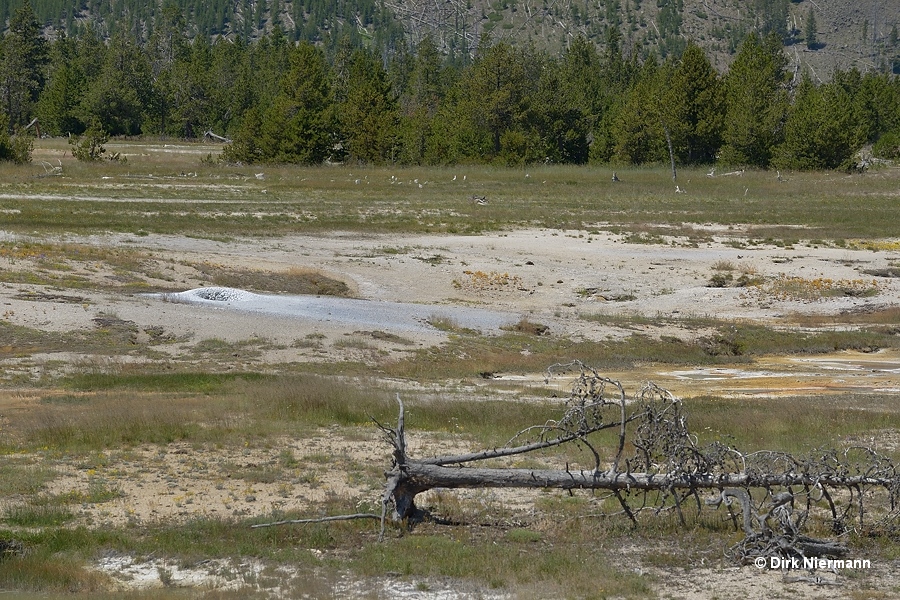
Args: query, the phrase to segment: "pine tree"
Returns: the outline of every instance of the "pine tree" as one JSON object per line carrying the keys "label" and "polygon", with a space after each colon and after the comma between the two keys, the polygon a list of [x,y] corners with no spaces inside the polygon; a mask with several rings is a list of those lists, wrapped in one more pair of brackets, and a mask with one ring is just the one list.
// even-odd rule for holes
{"label": "pine tree", "polygon": [[157,86],[164,105],[164,123],[163,130],[178,137],[195,138],[211,127],[216,114],[213,106],[211,73],[212,61],[212,50],[205,38],[201,37],[195,40],[187,50],[188,54],[181,56],[161,74],[157,81]]}
{"label": "pine tree", "polygon": [[810,7],[807,16],[805,26],[805,37],[807,48],[814,51],[818,47],[817,34],[817,24],[815,18],[813,7]]}
{"label": "pine tree", "polygon": [[773,34],[763,42],[752,32],[744,41],[724,80],[726,114],[720,159],[727,164],[745,165],[765,168],[769,164],[773,149],[782,141],[784,121],[788,104],[785,82],[785,60],[780,39]]}
{"label": "pine tree", "polygon": [[571,42],[566,52],[560,60],[544,59],[541,74],[531,110],[535,116],[535,122],[541,141],[541,159],[556,162],[582,164],[589,160],[591,133],[602,110],[599,56],[594,46],[581,36]]}
{"label": "pine tree", "polygon": [[665,129],[669,125],[664,117],[663,108],[665,92],[673,69],[670,62],[660,67],[653,58],[645,62],[636,83],[625,96],[621,108],[617,113],[612,130],[613,138],[615,142],[615,158],[620,161],[632,164],[645,164],[665,161],[668,156]]}
{"label": "pine tree", "polygon": [[615,27],[608,27],[606,33],[605,47],[601,57],[599,92],[600,96],[598,117],[593,130],[593,142],[590,149],[590,159],[594,162],[608,162],[614,154],[615,144],[613,137],[613,129],[619,112],[624,104],[625,98],[637,76],[637,63],[626,61],[621,50],[621,35]]}
{"label": "pine tree", "polygon": [[448,85],[448,79],[442,66],[440,53],[432,38],[426,37],[418,45],[414,56],[402,55],[401,59],[407,66],[395,62],[393,71],[398,91],[402,90],[399,100],[401,113],[400,132],[401,162],[418,164],[426,161],[429,139],[432,134],[432,123],[440,108]]}
{"label": "pine tree", "polygon": [[840,83],[853,96],[853,108],[856,127],[855,142],[859,145],[875,142],[884,133],[892,131],[900,131],[900,85],[887,74],[869,72],[863,77],[856,69],[846,72],[835,72],[834,81]]}
{"label": "pine tree", "polygon": [[[586,129],[584,141],[588,155],[583,158],[589,160],[592,146],[589,140],[597,138],[596,129],[609,101],[607,94],[611,91],[603,85],[602,77],[601,58],[594,44],[579,35],[570,43],[563,56],[558,69],[561,81],[560,99],[562,103],[571,107],[578,112],[578,118]],[[575,153],[572,158],[577,162],[582,162],[581,157]]]}
{"label": "pine tree", "polygon": [[755,0],[756,14],[758,24],[759,34],[764,38],[771,34],[775,34],[781,42],[788,42],[789,35],[787,24],[789,12],[788,5],[788,0]]}
{"label": "pine tree", "polygon": [[13,162],[17,164],[24,164],[30,162],[33,148],[33,137],[29,135],[10,135],[8,132],[8,119],[6,115],[0,111],[0,162]]}
{"label": "pine tree", "polygon": [[332,142],[332,99],[327,67],[323,53],[307,41],[292,49],[290,56],[290,68],[282,81],[281,90],[270,110],[266,111],[261,133],[263,142],[271,146],[274,151],[272,161],[309,164],[317,164],[323,162],[330,155]]}
{"label": "pine tree", "polygon": [[118,34],[110,43],[101,72],[91,84],[81,104],[82,121],[98,130],[110,135],[134,135],[159,129],[161,120],[159,99],[153,84],[152,68],[147,56],[131,39]]}
{"label": "pine tree", "polygon": [[147,45],[153,67],[154,74],[158,75],[173,64],[177,60],[184,58],[188,50],[188,39],[185,33],[186,25],[184,14],[176,5],[166,5],[158,15],[151,35]]}
{"label": "pine tree", "polygon": [[347,75],[345,97],[337,107],[342,135],[344,149],[352,160],[367,163],[378,164],[395,160],[396,156],[399,119],[399,109],[380,59],[367,50],[357,49],[350,56]]}
{"label": "pine tree", "polygon": [[85,27],[79,34],[76,41],[76,50],[75,61],[79,70],[84,73],[86,78],[90,80],[96,79],[102,70],[105,63],[108,52],[108,47],[101,38],[99,31],[93,27]]}
{"label": "pine tree", "polygon": [[252,74],[250,62],[250,49],[239,37],[233,43],[221,38],[213,45],[209,76],[210,110],[212,114],[208,115],[209,126],[217,133],[223,135],[236,133],[236,129],[244,115],[253,105],[255,96],[252,86]]}
{"label": "pine tree", "polygon": [[87,84],[87,77],[77,59],[77,48],[76,41],[62,33],[52,45],[50,51],[51,57],[48,80],[42,91],[36,107],[36,111],[43,131],[51,135],[81,134],[85,129],[85,125],[78,116],[78,108]]}
{"label": "pine tree", "polygon": [[248,79],[245,83],[253,94],[253,103],[263,106],[268,106],[280,92],[281,81],[283,74],[289,70],[290,54],[291,46],[279,27],[276,27],[270,35],[262,38],[250,47]]}
{"label": "pine tree", "polygon": [[818,169],[832,169],[844,166],[858,147],[854,137],[855,132],[851,95],[841,84],[836,82],[816,87],[806,74],[798,88],[785,125],[785,140],[775,151],[773,163],[777,167],[809,170]]}
{"label": "pine tree", "polygon": [[245,163],[249,164],[270,161],[270,149],[264,148],[260,142],[263,122],[260,112],[257,107],[252,107],[242,116],[241,123],[234,138],[233,142],[224,147],[222,155],[223,160],[229,163]]}
{"label": "pine tree", "polygon": [[[471,124],[471,131],[477,134],[477,139],[467,142],[475,156],[486,155],[490,159],[498,157],[503,149],[504,135],[520,127],[523,122],[530,94],[536,89],[539,73],[529,72],[527,59],[524,53],[505,43],[500,43],[480,51],[475,62],[461,78],[459,92],[462,111]],[[508,138],[509,142],[521,147],[521,139]]]}
{"label": "pine tree", "polygon": [[235,134],[234,142],[225,148],[224,157],[228,162],[318,164],[328,158],[332,147],[333,113],[332,96],[327,67],[323,53],[306,41],[290,50],[288,61],[289,67],[280,83],[280,91],[269,104],[258,104],[243,115],[241,126]]}
{"label": "pine tree", "polygon": [[535,99],[533,111],[533,126],[540,142],[532,151],[528,159],[556,163],[579,164],[587,163],[589,158],[589,136],[592,126],[592,118],[568,99],[569,88],[556,62],[552,61],[543,69]]}
{"label": "pine tree", "polygon": [[717,74],[702,49],[690,41],[670,80],[663,104],[664,121],[670,129],[677,160],[683,164],[709,163],[714,161],[722,142],[724,111],[721,83]]}
{"label": "pine tree", "polygon": [[0,45],[0,101],[9,121],[8,126],[9,132],[28,123],[35,103],[44,84],[44,66],[46,62],[46,44],[41,35],[41,31],[30,2],[26,1],[15,13],[10,20],[9,28]]}

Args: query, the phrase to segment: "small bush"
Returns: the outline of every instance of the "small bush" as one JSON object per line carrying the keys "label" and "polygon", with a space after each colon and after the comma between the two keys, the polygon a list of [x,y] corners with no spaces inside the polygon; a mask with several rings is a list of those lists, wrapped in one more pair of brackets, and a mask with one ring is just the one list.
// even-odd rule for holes
{"label": "small bush", "polygon": [[729,273],[715,273],[710,279],[708,283],[708,287],[720,288],[729,287],[733,280],[733,276]]}
{"label": "small bush", "polygon": [[874,145],[872,149],[874,156],[882,159],[891,160],[900,159],[900,132],[889,132],[882,135]]}
{"label": "small bush", "polygon": [[69,143],[72,147],[72,155],[78,160],[84,162],[92,162],[100,160],[106,152],[104,145],[109,141],[109,135],[99,129],[92,128],[87,130],[83,136],[73,136],[69,138]]}

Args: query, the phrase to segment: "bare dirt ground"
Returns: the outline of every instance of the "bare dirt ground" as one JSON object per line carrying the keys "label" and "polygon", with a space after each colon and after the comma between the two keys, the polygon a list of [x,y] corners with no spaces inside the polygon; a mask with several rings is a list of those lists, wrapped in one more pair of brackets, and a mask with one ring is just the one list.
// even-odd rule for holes
{"label": "bare dirt ground", "polygon": [[[179,292],[211,284],[182,267],[185,261],[276,272],[310,268],[346,283],[357,298],[376,303],[419,305],[478,309],[507,323],[523,318],[549,326],[553,335],[595,340],[616,339],[640,331],[653,336],[699,337],[705,333],[663,324],[627,325],[584,319],[584,315],[692,316],[738,319],[786,326],[799,315],[833,315],[900,304],[900,279],[865,275],[866,270],[883,269],[900,261],[898,245],[879,251],[832,247],[733,245],[737,231],[708,226],[712,241],[696,248],[675,237],[662,244],[634,244],[609,233],[533,230],[475,236],[381,235],[343,234],[223,241],[171,236],[100,235],[60,240],[69,243],[144,250],[166,266],[166,288]],[[231,369],[278,369],[290,363],[354,359],[371,361],[443,342],[448,334],[420,318],[420,328],[393,331],[383,322],[362,322],[340,311],[318,319],[165,300],[161,297],[81,289],[73,291],[32,284],[0,284],[0,318],[10,323],[52,332],[92,329],[99,315],[133,323],[139,334],[162,331],[174,341],[159,348],[163,357],[105,356],[104,366],[136,360],[194,361],[197,344],[218,339],[237,348],[228,361]],[[274,461],[281,450],[229,450],[150,445],[106,456],[99,466],[63,465],[54,485],[58,490],[87,489],[99,472],[123,492],[115,501],[84,505],[78,521],[95,526],[189,518],[193,516],[246,516],[313,507],[327,495],[377,498],[380,490],[367,488],[350,472],[314,466],[318,456],[377,470],[385,467],[388,453],[371,429],[354,433],[353,443],[324,429],[304,441],[285,440],[286,447],[304,466],[290,482],[250,482],[230,475]],[[608,374],[628,384],[652,380],[678,394],[710,392],[741,396],[873,390],[900,392],[900,356],[892,353],[845,353],[815,357],[766,359],[741,368],[666,369],[651,365],[627,372]],[[781,572],[703,567],[658,590],[663,598],[764,598],[801,593],[808,598],[836,597],[832,589],[805,583],[786,583]],[[0,394],[0,416],[31,407],[37,398],[13,383],[98,360],[78,352],[23,355],[0,362],[0,378],[7,380]],[[793,277],[810,282],[874,282],[875,295],[804,298],[780,296],[767,286],[709,287],[712,276],[724,272],[747,275],[767,281]],[[207,585],[216,585],[212,566],[200,575],[161,570],[159,564],[142,565],[147,577],[135,575],[136,566],[110,560],[98,567],[137,584],[157,585],[161,572],[190,584],[196,575]],[[467,596],[432,582],[432,596],[413,589],[408,597],[490,597],[484,589]],[[424,437],[416,454],[448,451],[459,444],[451,439]],[[869,576],[897,586],[893,565],[875,565]],[[542,375],[500,374],[496,378],[542,386]],[[114,272],[86,269],[87,275],[100,281],[116,276]],[[350,581],[335,597],[353,597],[358,591]],[[0,268],[22,268],[22,263],[0,258]],[[388,585],[384,596],[401,594],[400,587]],[[254,343],[254,353],[240,354],[247,341]],[[518,492],[514,501],[527,505],[530,498]],[[490,502],[512,502],[514,497],[489,497]],[[346,340],[365,337],[366,344],[347,344]],[[501,332],[493,325],[482,330],[489,335]],[[258,568],[247,561],[245,572]]]}
{"label": "bare dirt ground", "polygon": [[[865,271],[884,269],[900,260],[900,245],[884,251],[802,246],[787,248],[770,246],[732,247],[735,230],[718,238],[712,225],[713,242],[692,248],[676,237],[663,244],[626,244],[620,236],[572,231],[519,231],[479,236],[372,235],[340,234],[222,242],[188,237],[115,235],[67,238],[66,242],[145,250],[167,267],[166,280],[151,282],[179,292],[211,284],[182,266],[185,261],[275,272],[309,268],[345,282],[356,297],[375,305],[390,301],[395,311],[419,314],[420,328],[389,331],[391,324],[336,307],[332,314],[321,308],[317,318],[231,309],[163,301],[159,296],[77,290],[77,303],[48,296],[44,285],[0,284],[0,317],[8,322],[49,331],[90,330],[99,314],[134,323],[139,335],[147,331],[184,341],[157,347],[176,359],[190,361],[197,342],[213,339],[235,344],[254,341],[258,350],[246,358],[246,366],[354,358],[366,361],[386,352],[399,354],[444,341],[448,333],[430,326],[422,316],[452,307],[480,308],[494,325],[481,329],[486,335],[500,332],[496,324],[524,318],[549,326],[553,335],[595,340],[616,339],[638,332],[694,339],[707,333],[659,323],[622,326],[580,318],[585,315],[641,315],[652,318],[685,317],[715,317],[789,326],[795,317],[871,310],[900,303],[900,279],[867,275]],[[736,373],[727,369],[663,371],[653,369],[624,375],[627,381],[653,380],[674,390],[710,385],[718,392],[757,389],[771,394],[788,387],[793,391],[865,386],[900,390],[896,356],[848,353],[814,360],[774,359]],[[770,286],[710,287],[710,278],[723,273],[736,278],[745,273],[758,280],[795,279],[813,288],[824,283],[872,286],[878,291],[872,296],[795,297]],[[20,371],[39,373],[76,358],[52,354],[5,362],[6,378]],[[117,275],[95,270],[86,274],[99,282]],[[364,337],[366,344],[348,344],[346,339]],[[240,369],[243,357],[236,355],[229,362]],[[8,267],[11,261],[0,258],[0,267]],[[127,356],[108,360],[140,360]],[[371,335],[380,330],[393,336]],[[298,343],[313,338],[316,344]]]}

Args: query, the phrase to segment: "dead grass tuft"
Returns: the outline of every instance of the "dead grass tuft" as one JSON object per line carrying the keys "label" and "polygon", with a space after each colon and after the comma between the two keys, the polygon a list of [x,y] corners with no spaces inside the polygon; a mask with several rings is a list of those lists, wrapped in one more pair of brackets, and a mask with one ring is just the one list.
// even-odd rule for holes
{"label": "dead grass tuft", "polygon": [[540,336],[548,334],[550,330],[549,326],[531,321],[526,318],[523,318],[514,325],[501,328],[509,331],[513,331],[529,335]]}
{"label": "dead grass tuft", "polygon": [[207,263],[198,263],[193,266],[216,285],[238,288],[252,291],[291,294],[324,295],[347,297],[352,296],[351,290],[344,282],[325,275],[317,270],[295,267],[283,272],[243,269],[235,269]]}
{"label": "dead grass tuft", "polygon": [[876,279],[867,280],[863,279],[854,279],[808,278],[796,276],[788,276],[783,274],[778,277],[765,283],[760,288],[760,293],[766,297],[782,301],[789,300],[809,302],[813,302],[824,298],[845,296],[858,297],[870,297],[878,294],[881,287]]}
{"label": "dead grass tuft", "polygon": [[736,268],[733,262],[726,260],[719,260],[712,264],[712,269],[718,271],[734,271]]}

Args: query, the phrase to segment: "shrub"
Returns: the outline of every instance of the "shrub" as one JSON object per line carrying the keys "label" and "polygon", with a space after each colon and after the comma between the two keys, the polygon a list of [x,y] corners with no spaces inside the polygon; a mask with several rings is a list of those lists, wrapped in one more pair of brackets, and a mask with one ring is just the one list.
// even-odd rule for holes
{"label": "shrub", "polygon": [[70,136],[69,143],[72,147],[72,154],[77,160],[85,162],[93,162],[101,159],[106,151],[105,145],[109,140],[109,135],[99,129],[93,128],[89,128],[83,136]]}
{"label": "shrub", "polygon": [[893,160],[900,159],[900,132],[887,132],[881,136],[873,146],[873,154],[877,157],[882,159]]}
{"label": "shrub", "polygon": [[0,113],[0,161],[9,161],[18,164],[30,163],[34,140],[32,136],[20,132],[15,135],[10,135],[8,131],[8,117],[4,114]]}
{"label": "shrub", "polygon": [[733,280],[733,275],[729,273],[715,273],[710,279],[708,283],[708,287],[720,288],[729,287]]}

